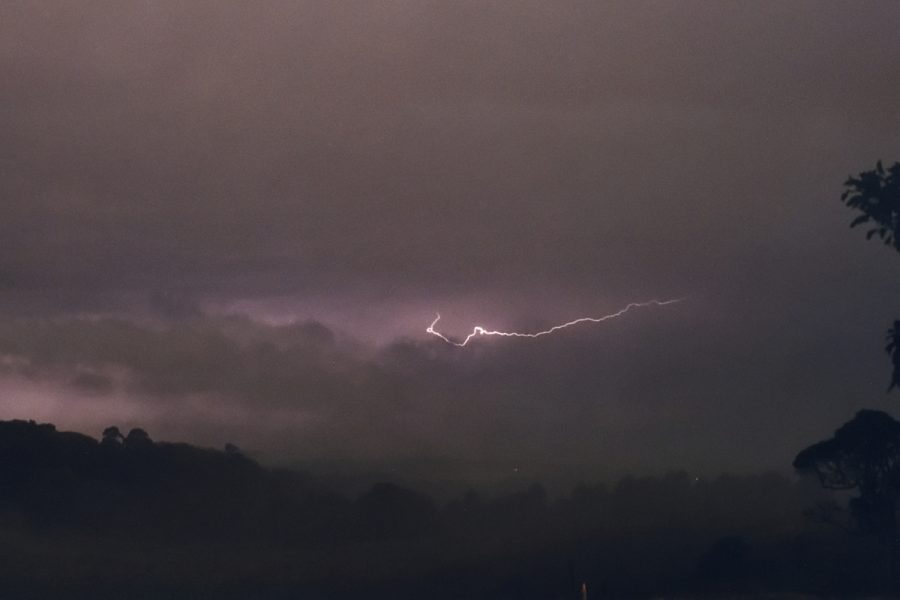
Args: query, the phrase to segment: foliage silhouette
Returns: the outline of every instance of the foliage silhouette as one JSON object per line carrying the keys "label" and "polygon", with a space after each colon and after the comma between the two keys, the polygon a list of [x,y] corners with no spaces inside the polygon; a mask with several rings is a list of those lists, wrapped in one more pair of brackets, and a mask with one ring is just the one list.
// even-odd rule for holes
{"label": "foliage silhouette", "polygon": [[844,184],[848,189],[840,196],[846,205],[863,213],[850,223],[850,228],[870,223],[871,227],[866,233],[866,240],[876,235],[886,244],[900,252],[900,163],[895,163],[886,170],[879,159],[872,171],[864,171],[855,177],[850,176]]}
{"label": "foliage silhouette", "polygon": [[[900,252],[900,163],[895,163],[886,170],[879,159],[874,170],[862,172],[858,175],[849,177],[844,184],[847,189],[842,193],[841,198],[847,206],[863,213],[850,222],[851,228],[861,225],[868,224],[870,228],[865,235],[868,240],[877,235],[885,244]],[[892,376],[888,391],[900,386],[900,321],[895,321],[894,327],[887,332],[888,341],[886,350],[891,357],[893,366]]]}
{"label": "foliage silhouette", "polygon": [[900,163],[896,163],[886,170],[879,160],[874,170],[861,172],[857,177],[850,176],[844,184],[848,189],[840,196],[846,205],[863,213],[851,222],[851,227],[866,224],[872,225],[865,235],[868,240],[877,235],[883,242],[900,252]]}
{"label": "foliage silhouette", "polygon": [[[821,441],[803,450],[796,456],[793,465],[797,471],[815,474],[821,487],[828,490],[855,493],[845,507],[833,498],[805,511],[806,515],[821,523],[836,525],[843,529],[872,535],[886,551],[892,591],[900,591],[900,530],[897,517],[898,503],[900,499],[900,424],[885,412],[873,410],[860,410],[854,418],[839,428],[832,438]],[[862,213],[850,223],[850,228],[868,224],[867,239],[877,236],[883,243],[900,252],[900,162],[886,169],[879,159],[874,169],[848,178],[841,199],[849,207]],[[888,393],[900,384],[900,321],[895,320],[893,328],[887,331],[886,352],[891,356],[893,367]]]}
{"label": "foliage silhouette", "polygon": [[151,447],[153,443],[148,434],[145,430],[139,428],[131,429],[128,434],[124,439],[125,446],[129,448],[144,448]]}
{"label": "foliage silhouette", "polygon": [[874,535],[888,551],[892,576],[900,583],[900,531],[897,518],[898,501],[900,497],[900,423],[884,412],[872,410],[860,410],[853,419],[839,428],[832,438],[818,442],[800,452],[794,460],[794,467],[800,471],[814,473],[825,489],[857,492],[849,501],[849,510],[860,531]]}
{"label": "foliage silhouette", "polygon": [[124,437],[117,426],[111,426],[104,429],[102,433],[102,442],[100,443],[111,445],[118,445],[122,444]]}
{"label": "foliage silhouette", "polygon": [[900,320],[895,320],[894,326],[886,333],[887,343],[885,350],[891,356],[893,369],[891,382],[889,386],[888,391],[900,385]]}

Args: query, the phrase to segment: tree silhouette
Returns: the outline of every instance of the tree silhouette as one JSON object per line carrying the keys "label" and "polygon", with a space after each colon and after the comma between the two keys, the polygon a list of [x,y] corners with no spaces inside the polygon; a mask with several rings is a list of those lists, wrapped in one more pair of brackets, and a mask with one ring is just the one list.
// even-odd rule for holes
{"label": "tree silhouette", "polygon": [[[800,452],[792,464],[798,471],[814,473],[824,489],[856,492],[845,509],[834,501],[807,512],[822,522],[841,525],[834,515],[848,514],[854,527],[865,533],[874,535],[888,551],[891,579],[895,590],[900,590],[900,526],[897,515],[900,498],[900,423],[882,411],[860,410],[853,419],[839,428],[832,438],[818,442]],[[877,237],[900,253],[900,162],[885,169],[879,159],[874,170],[861,172],[858,176],[847,178],[841,199],[848,207],[862,212],[850,224],[850,228],[868,224],[867,239]],[[892,357],[893,369],[888,392],[900,385],[900,320],[895,320],[893,328],[887,330],[885,351]]]}
{"label": "tree silhouette", "polygon": [[102,433],[102,444],[107,445],[121,445],[124,439],[124,437],[117,426],[111,426],[104,429]]}
{"label": "tree silhouette", "polygon": [[863,532],[875,535],[889,551],[892,575],[896,583],[900,582],[900,528],[898,528],[897,509],[900,498],[900,423],[884,412],[872,410],[860,410],[853,419],[839,428],[832,438],[818,442],[800,452],[792,464],[798,471],[815,473],[822,487],[833,490],[856,491],[849,503],[849,510],[858,528]]}
{"label": "tree silhouette", "polygon": [[[848,178],[844,185],[847,189],[842,193],[841,198],[847,206],[863,213],[850,223],[851,228],[859,225],[868,224],[870,228],[865,235],[868,240],[877,235],[883,242],[900,252],[900,163],[895,163],[886,170],[879,159],[874,170],[861,172],[858,176]],[[888,391],[896,387],[900,387],[900,321],[895,321],[894,327],[887,332],[888,343],[886,349],[892,360],[893,372]]]}
{"label": "tree silhouette", "polygon": [[126,448],[140,448],[152,446],[152,441],[148,434],[145,430],[138,428],[132,428],[124,440]]}

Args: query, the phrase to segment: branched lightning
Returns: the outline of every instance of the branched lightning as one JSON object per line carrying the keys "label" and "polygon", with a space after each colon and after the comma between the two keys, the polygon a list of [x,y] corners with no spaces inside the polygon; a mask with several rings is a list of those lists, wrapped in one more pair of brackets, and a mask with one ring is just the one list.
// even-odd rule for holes
{"label": "branched lightning", "polygon": [[475,326],[472,331],[460,342],[454,341],[435,329],[435,326],[441,318],[439,313],[425,331],[435,336],[447,343],[459,347],[464,347],[474,338],[478,336],[494,336],[528,338],[536,338],[551,334],[565,328],[584,323],[599,323],[622,316],[633,309],[650,306],[664,306],[682,301],[684,298],[667,300],[652,300],[645,302],[633,302],[616,312],[599,317],[582,317],[550,328],[546,330],[531,333],[515,332],[509,332],[489,330],[481,326]]}

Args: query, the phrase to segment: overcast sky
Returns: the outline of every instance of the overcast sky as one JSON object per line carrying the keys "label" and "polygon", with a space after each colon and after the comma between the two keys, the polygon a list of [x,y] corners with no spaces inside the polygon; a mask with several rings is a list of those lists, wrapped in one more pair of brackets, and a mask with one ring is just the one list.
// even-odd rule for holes
{"label": "overcast sky", "polygon": [[[797,450],[826,436],[861,407],[894,407],[882,334],[900,313],[900,256],[847,227],[854,215],[838,200],[846,175],[900,159],[900,6],[895,2],[386,2],[54,2],[9,0],[0,10],[0,418],[35,418],[97,435],[105,425],[142,426],[154,437],[222,446],[227,440],[279,459],[448,457],[587,465],[611,469],[788,467]],[[617,310],[629,302],[677,297],[686,300],[535,340],[488,338],[458,350],[424,332],[438,310],[445,333],[462,337],[475,325],[526,330]]]}

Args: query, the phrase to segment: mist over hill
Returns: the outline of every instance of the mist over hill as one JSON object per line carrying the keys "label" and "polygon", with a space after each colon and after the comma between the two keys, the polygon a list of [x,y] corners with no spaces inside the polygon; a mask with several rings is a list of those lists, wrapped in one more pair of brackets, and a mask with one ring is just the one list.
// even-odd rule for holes
{"label": "mist over hill", "polygon": [[125,587],[130,598],[350,597],[517,598],[568,598],[585,582],[595,597],[641,597],[660,593],[775,592],[877,592],[881,581],[877,549],[867,541],[805,519],[803,510],[827,500],[815,482],[775,474],[727,475],[702,480],[679,471],[660,476],[627,476],[612,485],[585,482],[554,498],[537,480],[507,493],[488,494],[472,490],[444,502],[390,481],[378,481],[354,496],[336,492],[308,473],[263,467],[231,445],[221,450],[155,441],[140,428],[124,434],[111,426],[100,440],[31,421],[0,421],[0,529],[6,542],[0,555],[0,591],[6,597],[113,598]]}

